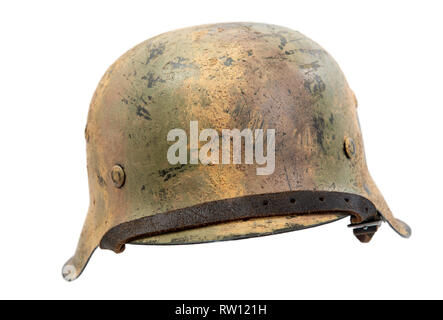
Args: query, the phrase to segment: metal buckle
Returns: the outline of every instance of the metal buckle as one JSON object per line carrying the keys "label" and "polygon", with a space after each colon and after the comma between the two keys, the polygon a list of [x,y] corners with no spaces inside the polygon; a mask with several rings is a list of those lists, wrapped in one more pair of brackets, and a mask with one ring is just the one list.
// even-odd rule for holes
{"label": "metal buckle", "polygon": [[352,224],[348,225],[349,228],[354,229],[361,229],[366,230],[370,228],[371,227],[377,227],[381,226],[381,225],[383,221],[381,220],[377,220],[379,221],[363,222],[365,223],[356,224]]}

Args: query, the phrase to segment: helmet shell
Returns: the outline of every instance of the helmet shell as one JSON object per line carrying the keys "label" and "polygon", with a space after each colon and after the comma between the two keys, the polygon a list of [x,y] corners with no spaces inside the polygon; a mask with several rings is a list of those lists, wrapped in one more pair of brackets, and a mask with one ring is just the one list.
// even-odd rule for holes
{"label": "helmet shell", "polygon": [[[127,52],[110,67],[100,82],[91,103],[86,130],[88,172],[91,202],[89,211],[75,256],[67,263],[72,279],[78,276],[95,248],[102,242],[102,247],[110,247],[102,241],[111,230],[133,221],[151,216],[156,216],[206,203],[258,195],[297,191],[336,192],[358,195],[372,202],[381,215],[397,232],[406,237],[410,235],[410,229],[406,224],[394,218],[368,171],[357,113],[357,101],[337,63],[323,48],[299,32],[273,25],[252,23],[226,23],[200,26],[168,32],[143,42]],[[199,129],[214,129],[221,134],[224,129],[275,129],[275,169],[271,175],[256,175],[258,164],[169,164],[166,156],[171,143],[166,140],[169,131],[176,128],[184,129],[190,137],[190,121],[198,121]],[[142,244],[180,244],[235,239],[295,230],[322,224],[343,218],[347,213],[336,210],[313,215],[286,214],[282,216],[264,217],[213,224],[191,229],[129,237],[126,242]],[[116,165],[123,170],[125,180],[117,184],[112,173]],[[122,247],[110,248],[119,252]]]}

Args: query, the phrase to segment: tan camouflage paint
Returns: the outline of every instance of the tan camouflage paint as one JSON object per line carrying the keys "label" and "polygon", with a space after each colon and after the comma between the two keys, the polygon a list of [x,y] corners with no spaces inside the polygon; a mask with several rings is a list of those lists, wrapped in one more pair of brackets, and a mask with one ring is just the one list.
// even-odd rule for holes
{"label": "tan camouflage paint", "polygon": [[[66,264],[64,269],[65,279],[72,280],[79,276],[104,234],[113,227],[128,221],[216,200],[249,195],[299,190],[339,191],[358,194],[371,200],[391,226],[401,235],[407,237],[411,234],[409,227],[393,217],[385,201],[368,173],[357,115],[356,99],[337,64],[327,52],[314,42],[298,32],[278,26],[252,23],[229,23],[192,27],[163,34],[141,43],[126,53],[111,66],[102,79],[91,102],[86,131],[88,172],[90,185],[90,207],[75,255]],[[167,142],[166,137],[170,129],[181,128],[189,132],[190,120],[199,120],[199,130],[206,128],[216,129],[221,134],[222,129],[276,129],[276,171],[270,176],[256,176],[256,165],[170,165],[165,157],[172,142]],[[294,216],[234,222],[138,240],[133,243],[158,244],[182,244],[234,239],[301,229],[334,221],[344,216],[339,214],[325,214],[314,216]],[[116,163],[124,168],[126,180],[122,188],[115,188],[109,173]],[[355,154],[349,158],[344,152],[344,140],[351,137],[355,145]]]}

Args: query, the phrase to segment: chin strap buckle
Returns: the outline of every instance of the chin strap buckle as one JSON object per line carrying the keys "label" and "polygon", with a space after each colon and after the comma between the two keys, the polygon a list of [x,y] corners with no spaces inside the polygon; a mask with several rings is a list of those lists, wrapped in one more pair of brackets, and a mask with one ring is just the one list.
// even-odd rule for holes
{"label": "chin strap buckle", "polygon": [[378,220],[376,221],[364,222],[356,224],[351,224],[347,226],[352,229],[354,234],[361,242],[366,243],[370,241],[375,233],[381,225],[383,221],[382,220]]}

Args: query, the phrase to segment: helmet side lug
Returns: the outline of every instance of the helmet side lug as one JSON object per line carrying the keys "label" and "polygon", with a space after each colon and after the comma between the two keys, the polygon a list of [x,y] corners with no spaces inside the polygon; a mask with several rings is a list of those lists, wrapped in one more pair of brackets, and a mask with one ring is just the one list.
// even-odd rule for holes
{"label": "helmet side lug", "polygon": [[120,188],[123,187],[126,178],[124,169],[119,165],[115,165],[111,170],[111,178],[113,183],[116,188]]}

